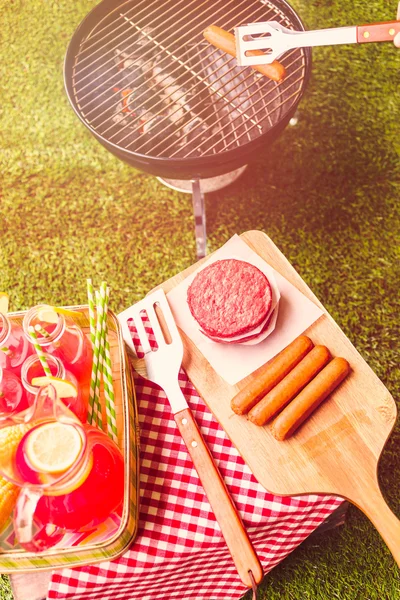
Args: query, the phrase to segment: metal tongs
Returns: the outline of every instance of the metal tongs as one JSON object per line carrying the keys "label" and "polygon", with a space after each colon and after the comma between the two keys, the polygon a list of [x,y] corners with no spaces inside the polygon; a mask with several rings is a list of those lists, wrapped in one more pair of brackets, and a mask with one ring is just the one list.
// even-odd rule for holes
{"label": "metal tongs", "polygon": [[400,21],[394,21],[358,26],[345,27],[307,31],[296,31],[286,28],[276,21],[269,21],[243,25],[235,28],[236,48],[237,61],[240,66],[250,66],[270,64],[289,50],[297,48],[332,45],[374,42],[392,41],[400,29]]}

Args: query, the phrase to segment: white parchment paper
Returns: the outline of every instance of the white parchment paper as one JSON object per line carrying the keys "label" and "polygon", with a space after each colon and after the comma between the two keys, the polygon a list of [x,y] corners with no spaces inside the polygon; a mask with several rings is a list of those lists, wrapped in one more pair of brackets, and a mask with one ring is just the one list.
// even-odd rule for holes
{"label": "white parchment paper", "polygon": [[[322,310],[306,297],[251,249],[239,236],[235,235],[227,243],[214,253],[208,261],[167,294],[170,306],[177,324],[199,349],[217,373],[228,383],[232,385],[236,384],[274,356],[290,343],[322,315]],[[263,341],[254,345],[240,344],[222,344],[211,341],[201,334],[199,326],[190,313],[187,302],[187,290],[199,270],[215,261],[229,258],[235,258],[243,260],[255,265],[269,278],[274,278],[280,295],[278,316],[273,332]]]}

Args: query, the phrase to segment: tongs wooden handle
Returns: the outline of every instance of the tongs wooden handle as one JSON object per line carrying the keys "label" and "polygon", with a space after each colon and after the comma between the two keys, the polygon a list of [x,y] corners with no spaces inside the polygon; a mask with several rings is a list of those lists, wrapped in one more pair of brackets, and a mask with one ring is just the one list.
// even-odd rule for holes
{"label": "tongs wooden handle", "polygon": [[254,580],[258,585],[264,575],[261,565],[238,513],[223,480],[189,408],[174,414],[175,421],[188,450],[209,502],[220,528],[235,565],[243,583],[249,588],[253,587]]}
{"label": "tongs wooden handle", "polygon": [[400,32],[400,21],[392,21],[388,22],[384,22],[366,25],[357,26],[357,43],[362,43],[392,41],[396,35]]}
{"label": "tongs wooden handle", "polygon": [[396,35],[400,30],[400,21],[395,21],[365,25],[305,31],[296,31],[283,26],[280,22],[273,21],[246,24],[235,28],[235,49],[239,65],[257,67],[271,65],[286,52],[293,49],[308,47],[373,42],[393,41]]}

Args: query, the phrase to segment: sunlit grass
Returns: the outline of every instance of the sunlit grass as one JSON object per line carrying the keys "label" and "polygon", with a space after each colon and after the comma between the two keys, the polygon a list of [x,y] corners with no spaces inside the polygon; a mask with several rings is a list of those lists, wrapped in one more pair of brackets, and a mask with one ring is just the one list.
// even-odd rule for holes
{"label": "sunlit grass", "polygon": [[[143,296],[152,287],[191,264],[195,258],[194,228],[190,196],[166,190],[156,179],[127,166],[108,153],[82,126],[68,104],[63,88],[62,63],[68,41],[79,22],[96,2],[0,0],[3,44],[1,50],[1,112],[0,289],[10,292],[12,310],[22,309],[44,300],[55,305],[85,302],[85,278],[106,279],[112,287],[112,308],[118,312]],[[400,201],[399,137],[400,109],[398,95],[400,53],[389,44],[367,44],[362,47],[321,48],[314,52],[313,72],[308,91],[300,107],[299,122],[253,162],[236,186],[206,198],[209,249],[216,249],[233,234],[254,228],[270,234],[397,399],[400,385],[398,332],[400,264]],[[398,573],[392,559],[375,530],[356,509],[351,510],[347,526],[308,541],[267,577],[264,587],[265,600],[397,600],[400,596]],[[325,27],[394,19],[396,1],[298,0],[293,2],[308,27]],[[398,458],[399,431],[397,427],[385,451],[380,470],[382,487],[395,513],[400,514],[400,462]],[[1,600],[11,597],[4,577],[0,589]]]}

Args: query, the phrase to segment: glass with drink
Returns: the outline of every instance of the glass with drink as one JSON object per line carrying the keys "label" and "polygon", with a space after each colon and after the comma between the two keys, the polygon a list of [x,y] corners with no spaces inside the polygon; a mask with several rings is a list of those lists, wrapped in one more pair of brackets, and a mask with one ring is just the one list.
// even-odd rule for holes
{"label": "glass with drink", "polygon": [[25,391],[19,378],[11,371],[9,371],[0,367],[0,420],[18,412],[25,410],[28,406],[28,404]]}
{"label": "glass with drink", "polygon": [[[30,340],[29,328],[33,327],[36,333],[37,340],[43,351],[60,359],[65,368],[76,377],[81,387],[84,398],[88,399],[93,355],[91,343],[81,329],[69,315],[56,312],[61,310],[45,305],[37,305],[27,312],[23,320],[23,327],[26,339]],[[67,313],[71,311],[63,311]]]}
{"label": "glass with drink", "polygon": [[[52,356],[48,354],[44,354],[46,360],[52,376],[60,380],[64,380],[73,385],[69,386],[63,386],[66,396],[61,396],[59,388],[58,394],[63,403],[75,414],[82,423],[86,423],[88,410],[88,400],[83,398],[81,389],[75,376],[69,371],[65,369],[63,364],[57,356]],[[45,382],[42,378],[46,377],[42,363],[36,354],[29,357],[24,363],[21,372],[21,378],[22,384],[26,392],[27,400],[29,407],[33,404],[40,387]],[[39,378],[38,382],[34,381]]]}
{"label": "glass with drink", "polygon": [[24,419],[17,415],[8,421],[7,425],[0,430],[0,472],[6,479],[22,487],[14,512],[14,527],[17,539],[26,550],[36,552],[50,548],[59,542],[66,531],[77,532],[101,523],[110,515],[121,510],[124,493],[124,461],[120,450],[105,433],[89,425],[82,425],[57,397],[56,388],[51,384],[40,389],[30,410],[26,411]]}
{"label": "glass with drink", "polygon": [[19,377],[21,373],[22,365],[26,358],[33,353],[33,348],[29,340],[25,336],[22,327],[13,321],[10,321],[6,315],[0,313],[0,367],[13,372]]}

